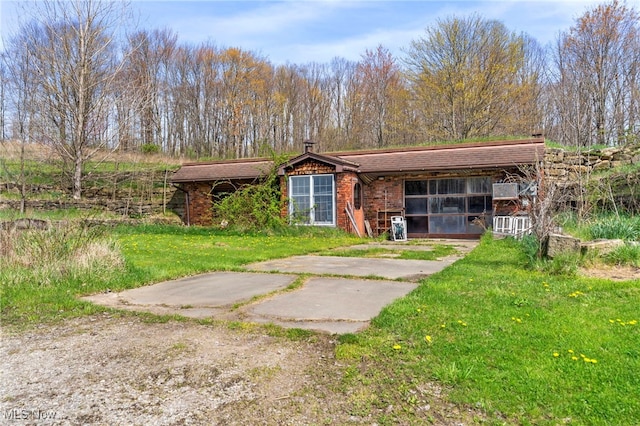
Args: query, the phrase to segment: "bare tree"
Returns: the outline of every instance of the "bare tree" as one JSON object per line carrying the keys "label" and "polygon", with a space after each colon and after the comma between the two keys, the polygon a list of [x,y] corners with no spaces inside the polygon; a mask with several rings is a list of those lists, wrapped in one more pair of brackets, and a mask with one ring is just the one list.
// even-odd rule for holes
{"label": "bare tree", "polygon": [[8,75],[7,64],[7,54],[4,52],[0,52],[0,141],[6,140],[6,126],[7,110],[8,102],[7,97],[8,87],[10,80]]}
{"label": "bare tree", "polygon": [[367,50],[358,64],[357,71],[359,77],[361,94],[363,101],[362,105],[364,109],[363,114],[365,121],[363,139],[370,141],[370,145],[378,148],[400,142],[398,137],[405,128],[402,123],[405,123],[404,106],[408,97],[408,92],[404,85],[400,68],[391,53],[380,44],[374,51]]}
{"label": "bare tree", "polygon": [[30,3],[28,11],[33,19],[33,24],[23,29],[23,35],[28,38],[31,47],[30,58],[34,65],[39,83],[36,90],[37,104],[41,110],[43,119],[39,130],[41,139],[51,142],[64,160],[72,163],[72,191],[74,200],[81,198],[83,169],[84,162],[95,154],[99,148],[109,146],[116,136],[110,126],[112,97],[119,68],[117,54],[117,31],[123,22],[125,10],[122,2],[93,0],[46,0],[38,3]]}
{"label": "bare tree", "polygon": [[438,21],[433,27],[427,28],[425,37],[412,42],[407,52],[406,64],[412,81],[416,98],[422,100],[422,112],[427,126],[433,138],[444,139],[463,139],[480,136],[495,135],[499,130],[508,131],[505,121],[513,111],[513,103],[520,98],[519,92],[528,88],[522,85],[522,74],[524,63],[524,37],[510,33],[502,22],[484,19],[476,14],[466,18],[452,18]]}
{"label": "bare tree", "polygon": [[640,16],[636,10],[616,0],[597,6],[583,14],[567,32],[561,33],[553,52],[554,63],[551,85],[557,121],[551,129],[552,136],[566,144],[586,148],[596,145],[615,145],[625,143],[629,138],[637,139],[640,134],[638,123],[640,119]]}
{"label": "bare tree", "polygon": [[35,77],[34,61],[30,54],[31,47],[29,38],[23,34],[10,38],[7,42],[2,60],[2,66],[6,73],[6,84],[3,84],[3,91],[7,89],[12,112],[12,137],[18,142],[20,147],[18,176],[13,177],[17,182],[20,195],[20,213],[25,212],[28,193],[26,184],[27,170],[25,150],[26,144],[30,142],[31,129],[38,116],[35,106],[35,88],[37,84]]}

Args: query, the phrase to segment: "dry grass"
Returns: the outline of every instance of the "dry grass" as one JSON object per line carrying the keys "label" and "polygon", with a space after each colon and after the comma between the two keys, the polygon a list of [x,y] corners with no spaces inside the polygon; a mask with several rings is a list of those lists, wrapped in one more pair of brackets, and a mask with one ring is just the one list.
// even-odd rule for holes
{"label": "dry grass", "polygon": [[[36,161],[49,159],[56,155],[56,154],[52,147],[43,144],[33,143],[24,144],[25,158]],[[1,142],[0,143],[0,157],[6,160],[14,160],[12,161],[20,160],[22,145],[18,140],[6,140]]]}
{"label": "dry grass", "polygon": [[88,272],[100,270],[112,270],[124,268],[124,260],[115,242],[105,236],[102,230],[95,228],[90,228],[74,224],[64,224],[60,226],[45,230],[0,230],[0,267],[7,270],[29,270],[42,276],[60,277],[69,273]]}
{"label": "dry grass", "polygon": [[[155,154],[146,154],[136,151],[116,151],[104,149],[99,149],[92,158],[99,162],[104,161],[126,163],[163,164],[181,164],[183,159],[170,157],[161,153]],[[24,146],[26,159],[37,161],[40,160],[50,160],[58,157],[58,153],[52,145],[47,145],[39,143],[26,143]],[[16,161],[20,159],[22,146],[19,140],[6,140],[0,142],[0,157],[9,160]]]}

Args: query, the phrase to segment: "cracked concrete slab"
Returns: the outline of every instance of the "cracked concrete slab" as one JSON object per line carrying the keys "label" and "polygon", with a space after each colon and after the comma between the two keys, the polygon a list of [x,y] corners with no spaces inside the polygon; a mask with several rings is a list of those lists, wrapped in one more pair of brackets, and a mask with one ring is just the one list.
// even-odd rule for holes
{"label": "cracked concrete slab", "polygon": [[257,271],[269,271],[285,273],[308,273],[318,275],[328,274],[333,275],[368,277],[378,277],[388,279],[396,279],[415,280],[415,278],[430,275],[453,263],[457,258],[449,258],[435,261],[417,260],[406,260],[386,258],[371,258],[306,255],[249,264],[246,269]]}
{"label": "cracked concrete slab", "polygon": [[312,329],[317,328],[327,330],[334,333],[355,332],[362,328],[386,306],[394,300],[404,296],[417,287],[415,283],[392,281],[312,277],[297,291],[280,294],[247,308],[246,312],[251,320],[257,322],[271,321],[286,326]]}
{"label": "cracked concrete slab", "polygon": [[[188,317],[273,323],[284,327],[308,329],[338,334],[356,332],[364,328],[384,307],[415,289],[419,278],[438,272],[453,263],[473,248],[478,242],[456,242],[456,248],[461,247],[459,254],[434,261],[328,256],[299,256],[251,264],[246,268],[253,272],[215,272],[169,281],[116,293],[107,293],[88,296],[82,299],[114,308],[171,315],[176,314]],[[313,274],[299,287],[290,291],[285,289],[298,279],[299,274]],[[380,277],[384,279],[365,279],[356,277]],[[420,246],[409,245],[413,250]]]}

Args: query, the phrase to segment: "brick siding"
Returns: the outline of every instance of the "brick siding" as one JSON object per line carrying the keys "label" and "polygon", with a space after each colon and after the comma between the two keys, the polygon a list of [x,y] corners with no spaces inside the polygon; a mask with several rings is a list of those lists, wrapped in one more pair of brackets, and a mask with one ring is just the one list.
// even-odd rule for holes
{"label": "brick siding", "polygon": [[188,194],[189,205],[188,208],[188,215],[190,224],[193,225],[210,226],[212,223],[212,199],[210,194],[212,187],[211,183],[207,182],[196,182],[192,183],[184,183],[184,189]]}

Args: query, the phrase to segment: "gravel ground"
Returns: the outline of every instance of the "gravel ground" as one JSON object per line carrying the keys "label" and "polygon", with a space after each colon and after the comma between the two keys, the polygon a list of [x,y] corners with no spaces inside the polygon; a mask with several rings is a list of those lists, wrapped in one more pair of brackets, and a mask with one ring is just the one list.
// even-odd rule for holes
{"label": "gravel ground", "polygon": [[[298,401],[310,379],[309,372],[321,367],[330,372],[333,368],[331,341],[323,336],[313,342],[296,342],[253,332],[237,331],[222,327],[200,325],[190,322],[146,323],[135,317],[113,317],[106,315],[67,321],[62,325],[14,335],[3,335],[0,350],[2,369],[1,423],[30,424],[176,425],[199,424],[247,424],[247,416],[257,416],[248,423],[259,424],[302,424],[315,422],[301,412],[292,417],[282,411]],[[267,411],[270,417],[260,417]]]}
{"label": "gravel ground", "polygon": [[[318,335],[304,341],[294,341],[266,334],[263,329],[250,327],[234,329],[220,325],[202,325],[192,321],[146,322],[140,316],[103,314],[65,321],[61,324],[13,334],[3,332],[0,344],[1,375],[0,424],[121,425],[256,425],[375,424],[370,413],[355,412],[350,396],[337,393],[343,372],[334,355],[335,343],[330,335]],[[450,425],[467,424],[474,414],[441,401],[439,388],[429,385],[422,396],[430,400],[423,408],[431,424]],[[419,418],[407,423],[420,424]],[[390,406],[385,409],[389,413],[395,409]]]}

